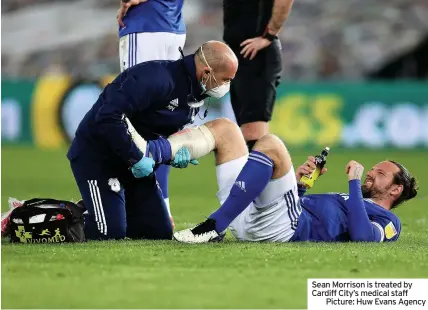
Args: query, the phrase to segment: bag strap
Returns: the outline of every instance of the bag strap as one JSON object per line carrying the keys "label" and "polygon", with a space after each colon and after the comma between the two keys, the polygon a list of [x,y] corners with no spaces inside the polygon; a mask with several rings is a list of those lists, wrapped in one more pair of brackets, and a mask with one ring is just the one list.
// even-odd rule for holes
{"label": "bag strap", "polygon": [[29,221],[32,217],[42,214],[46,215],[45,216],[42,223],[47,223],[51,221],[52,216],[55,216],[59,214],[63,215],[65,220],[72,221],[73,219],[72,211],[70,209],[61,207],[59,206],[51,208],[45,208],[41,205],[31,205],[31,204],[27,206],[23,205],[22,207],[14,209],[11,214],[11,218],[20,218],[23,222],[23,224],[28,225],[30,224]]}
{"label": "bag strap", "polygon": [[63,205],[64,205],[65,208],[66,202],[64,201],[62,201],[50,198],[32,198],[34,199],[26,200],[23,205],[24,206],[38,206],[42,204],[55,204],[60,206]]}

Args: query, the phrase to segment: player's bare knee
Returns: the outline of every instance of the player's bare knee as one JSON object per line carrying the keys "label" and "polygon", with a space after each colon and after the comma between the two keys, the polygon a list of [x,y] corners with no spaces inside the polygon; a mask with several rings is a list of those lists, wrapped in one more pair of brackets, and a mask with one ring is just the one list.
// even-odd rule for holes
{"label": "player's bare knee", "polygon": [[267,134],[257,141],[253,149],[266,155],[274,162],[274,166],[273,179],[279,178],[283,176],[289,172],[292,166],[291,158],[289,153],[287,149],[281,139],[276,136],[272,134]]}
{"label": "player's bare knee", "polygon": [[210,121],[204,124],[210,129],[216,140],[220,140],[229,136],[235,132],[233,131],[239,130],[238,126],[230,120],[226,118],[217,118],[217,119]]}
{"label": "player's bare knee", "polygon": [[215,141],[216,154],[216,158],[217,164],[219,164],[247,155],[248,151],[241,131],[239,127],[232,121],[226,118],[218,118],[218,119],[208,122],[204,125],[210,130],[214,137]]}
{"label": "player's bare knee", "polygon": [[209,128],[215,139],[216,143],[216,148],[224,146],[228,142],[232,141],[237,142],[241,139],[243,139],[242,134],[238,126],[232,121],[226,118],[218,118],[218,119],[208,122],[205,125]]}

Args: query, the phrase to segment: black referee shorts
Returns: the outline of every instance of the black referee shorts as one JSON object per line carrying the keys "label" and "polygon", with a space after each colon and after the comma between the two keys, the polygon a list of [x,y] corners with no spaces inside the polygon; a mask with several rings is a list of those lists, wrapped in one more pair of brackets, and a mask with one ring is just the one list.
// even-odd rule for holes
{"label": "black referee shorts", "polygon": [[256,57],[252,60],[246,59],[241,56],[240,52],[242,48],[237,44],[229,44],[237,56],[239,61],[239,66],[235,78],[232,80],[230,92],[231,102],[238,125],[259,121],[269,122],[272,116],[274,103],[276,99],[276,89],[280,81],[282,66],[282,56],[280,43],[278,40],[274,40],[271,45],[257,53]]}

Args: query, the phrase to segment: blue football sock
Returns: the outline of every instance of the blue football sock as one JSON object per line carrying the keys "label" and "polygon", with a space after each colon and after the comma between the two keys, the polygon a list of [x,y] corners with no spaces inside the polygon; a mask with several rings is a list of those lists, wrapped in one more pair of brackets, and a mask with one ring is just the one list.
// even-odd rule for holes
{"label": "blue football sock", "polygon": [[252,151],[249,155],[249,159],[238,176],[232,188],[228,197],[221,207],[208,218],[216,219],[216,229],[217,233],[223,232],[238,215],[248,207],[250,203],[260,195],[272,177],[273,171],[273,162],[269,157],[262,153],[257,151]]}
{"label": "blue football sock", "polygon": [[172,156],[171,151],[171,147],[170,143],[167,139],[160,137],[159,139],[153,140],[148,141],[147,149],[148,153],[146,156],[148,156],[152,158],[156,163],[162,164],[166,164],[170,162]]}
{"label": "blue football sock", "polygon": [[160,165],[155,172],[157,180],[161,189],[164,199],[166,199],[169,197],[168,190],[168,178],[171,166],[169,165]]}

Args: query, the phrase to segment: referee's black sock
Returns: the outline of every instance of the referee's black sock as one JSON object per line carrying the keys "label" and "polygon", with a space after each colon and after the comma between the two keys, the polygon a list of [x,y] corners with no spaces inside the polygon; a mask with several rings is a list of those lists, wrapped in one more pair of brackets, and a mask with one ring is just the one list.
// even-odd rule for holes
{"label": "referee's black sock", "polygon": [[255,143],[259,140],[248,140],[250,141],[246,141],[247,147],[248,147],[248,151],[251,152],[253,147],[254,147]]}

